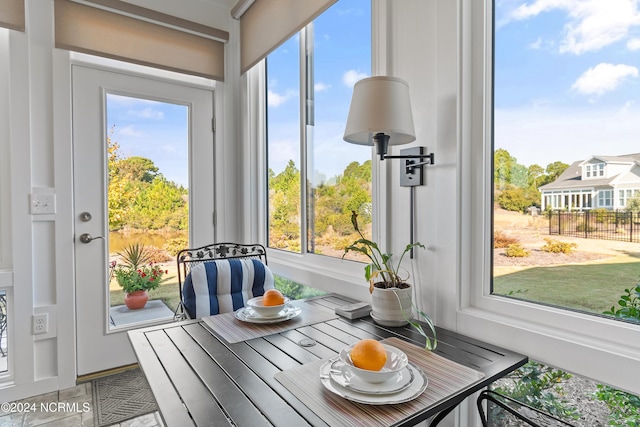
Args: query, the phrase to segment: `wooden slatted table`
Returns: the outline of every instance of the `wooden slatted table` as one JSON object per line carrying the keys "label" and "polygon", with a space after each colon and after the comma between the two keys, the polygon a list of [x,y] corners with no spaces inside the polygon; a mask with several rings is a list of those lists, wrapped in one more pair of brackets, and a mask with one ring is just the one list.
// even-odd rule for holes
{"label": "wooden slatted table", "polygon": [[[410,327],[392,328],[378,326],[369,317],[352,321],[341,317],[231,344],[226,341],[202,320],[191,320],[131,331],[128,334],[140,365],[148,380],[166,426],[229,426],[251,427],[264,425],[285,426],[327,426],[326,422],[305,405],[274,377],[278,372],[334,356],[344,347],[364,338],[382,339],[394,337],[422,346],[425,340]],[[435,425],[464,399],[526,363],[528,357],[438,327],[438,347],[435,353],[479,372],[482,377],[469,386],[428,407],[421,408],[398,424],[404,426],[412,425],[434,417],[430,425]],[[308,300],[301,304],[333,314],[334,307],[349,304],[351,300],[333,294]],[[306,343],[310,339],[317,343],[308,347],[300,345],[301,341]]]}

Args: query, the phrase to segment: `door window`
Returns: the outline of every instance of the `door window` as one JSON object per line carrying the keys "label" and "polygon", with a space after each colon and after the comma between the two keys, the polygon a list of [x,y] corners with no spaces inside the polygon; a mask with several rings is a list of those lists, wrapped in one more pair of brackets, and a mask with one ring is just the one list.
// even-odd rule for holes
{"label": "door window", "polygon": [[[107,126],[106,139],[108,180],[109,278],[110,327],[117,328],[141,321],[171,319],[180,300],[178,290],[175,257],[179,249],[188,247],[189,225],[189,179],[188,172],[189,106],[111,93],[106,96]],[[135,283],[151,283],[155,281],[161,282],[156,288],[148,291],[149,301],[148,311],[154,309],[154,315],[127,309],[125,303],[125,293],[123,287]],[[142,255],[135,272],[130,272],[132,256]],[[151,270],[161,272],[150,282],[145,278]]]}

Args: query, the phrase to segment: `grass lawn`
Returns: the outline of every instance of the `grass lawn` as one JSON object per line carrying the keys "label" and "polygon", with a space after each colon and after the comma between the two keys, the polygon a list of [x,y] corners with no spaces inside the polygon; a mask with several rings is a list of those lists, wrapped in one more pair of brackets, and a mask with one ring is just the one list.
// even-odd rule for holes
{"label": "grass lawn", "polygon": [[599,314],[609,309],[617,303],[625,288],[635,287],[640,277],[640,262],[636,258],[620,256],[599,263],[564,265],[528,268],[500,275],[498,268],[494,277],[494,293],[505,295],[511,292],[514,297],[532,301],[571,308]]}

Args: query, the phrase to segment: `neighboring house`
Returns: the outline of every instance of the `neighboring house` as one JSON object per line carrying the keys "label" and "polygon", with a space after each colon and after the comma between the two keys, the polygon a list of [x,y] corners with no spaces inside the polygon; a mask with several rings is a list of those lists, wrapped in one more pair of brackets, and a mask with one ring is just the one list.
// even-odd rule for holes
{"label": "neighboring house", "polygon": [[624,209],[629,199],[640,193],[640,153],[617,156],[593,156],[583,161],[576,161],[560,175],[556,181],[540,187],[541,195],[541,206],[543,210],[548,209],[585,210],[602,208],[611,210]]}

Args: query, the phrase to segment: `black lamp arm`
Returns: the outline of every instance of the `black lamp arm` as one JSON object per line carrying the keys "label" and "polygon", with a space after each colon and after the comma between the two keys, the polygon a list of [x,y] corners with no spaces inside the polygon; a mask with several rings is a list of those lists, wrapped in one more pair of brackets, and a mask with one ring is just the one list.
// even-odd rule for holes
{"label": "black lamp arm", "polygon": [[[428,153],[430,154],[418,155],[403,155],[399,156],[389,155],[385,155],[383,159],[408,159],[405,163],[406,171],[407,174],[411,174],[416,167],[420,167],[424,165],[435,165],[434,153]],[[415,163],[409,160],[412,159],[427,159],[426,161]]]}

